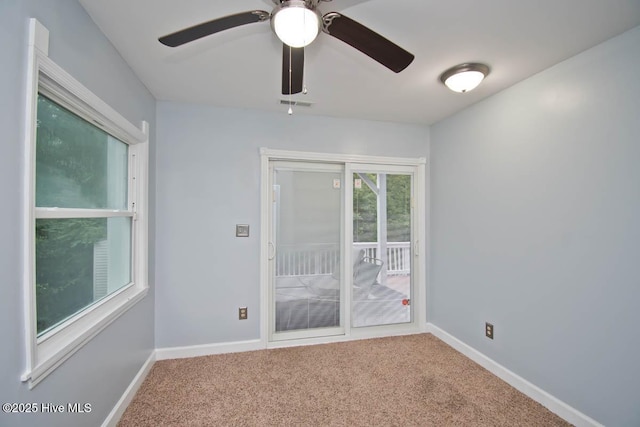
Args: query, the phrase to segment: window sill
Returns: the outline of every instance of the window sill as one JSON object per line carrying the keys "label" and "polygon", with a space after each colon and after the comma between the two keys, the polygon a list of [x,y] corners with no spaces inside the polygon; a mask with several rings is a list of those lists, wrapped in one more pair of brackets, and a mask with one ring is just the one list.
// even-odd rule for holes
{"label": "window sill", "polygon": [[44,336],[36,345],[36,363],[20,378],[24,382],[28,382],[31,389],[35,386],[95,336],[146,296],[149,288],[134,284],[121,290],[103,301],[91,307],[83,314],[73,319],[67,324],[61,325],[60,329]]}

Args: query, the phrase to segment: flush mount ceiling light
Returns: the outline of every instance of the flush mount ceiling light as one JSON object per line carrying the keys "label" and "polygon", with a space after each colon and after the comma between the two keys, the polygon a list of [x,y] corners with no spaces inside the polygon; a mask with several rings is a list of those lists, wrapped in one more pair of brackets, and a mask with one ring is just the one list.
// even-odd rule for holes
{"label": "flush mount ceiling light", "polygon": [[453,67],[445,71],[440,77],[440,81],[453,91],[461,93],[467,92],[476,88],[489,73],[490,71],[488,66],[480,63],[465,63]]}
{"label": "flush mount ceiling light", "polygon": [[301,0],[290,0],[288,1],[283,1],[280,6],[276,8],[272,14],[271,23],[274,31],[280,40],[287,45],[296,48],[303,47],[308,45],[315,40],[320,30],[321,17],[317,11],[309,7],[305,1]]}

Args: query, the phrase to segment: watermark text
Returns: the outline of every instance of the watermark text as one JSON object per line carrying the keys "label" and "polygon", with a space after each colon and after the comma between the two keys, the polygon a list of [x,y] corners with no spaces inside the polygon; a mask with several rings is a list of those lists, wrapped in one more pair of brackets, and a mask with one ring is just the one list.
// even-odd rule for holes
{"label": "watermark text", "polygon": [[45,402],[11,403],[7,402],[2,404],[2,412],[7,413],[43,413],[47,414],[64,413],[85,414],[91,412],[92,408],[91,403],[81,403],[77,402],[73,403],[53,403]]}

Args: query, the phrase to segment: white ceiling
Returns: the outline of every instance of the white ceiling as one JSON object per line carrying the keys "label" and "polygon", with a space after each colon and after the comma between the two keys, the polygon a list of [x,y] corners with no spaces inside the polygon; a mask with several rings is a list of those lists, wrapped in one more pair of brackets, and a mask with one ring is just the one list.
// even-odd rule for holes
{"label": "white ceiling", "polygon": [[[322,14],[331,11],[340,12],[379,33],[414,54],[416,59],[405,71],[396,74],[344,43],[323,33],[306,49],[305,78],[308,95],[297,94],[293,98],[314,103],[310,108],[296,107],[295,114],[313,114],[389,121],[431,124],[561,61],[640,24],[640,0],[334,0],[318,6]],[[274,4],[269,0],[79,0],[88,13],[156,98],[164,100],[285,112],[287,107],[280,104],[282,46],[266,21],[224,31],[177,48],[164,47],[156,38],[192,25],[227,15],[257,9],[271,11]],[[439,82],[438,77],[446,69],[462,62],[484,62],[491,67],[491,74],[479,88],[466,94],[452,93]]]}

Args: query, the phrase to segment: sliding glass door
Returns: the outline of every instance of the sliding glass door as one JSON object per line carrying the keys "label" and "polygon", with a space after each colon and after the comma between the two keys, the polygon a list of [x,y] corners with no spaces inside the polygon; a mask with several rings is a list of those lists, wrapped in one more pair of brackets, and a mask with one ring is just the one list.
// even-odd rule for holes
{"label": "sliding glass door", "polygon": [[342,185],[345,168],[340,165],[287,162],[273,162],[271,167],[272,173],[273,203],[271,239],[273,247],[272,278],[273,336],[277,339],[285,339],[340,334],[344,333],[341,297],[343,290],[341,275],[341,256],[343,213],[342,205],[343,199]]}
{"label": "sliding glass door", "polygon": [[268,243],[269,299],[268,308],[269,340],[274,341],[342,335],[374,335],[383,330],[402,332],[416,327],[414,294],[416,247],[415,243],[416,215],[414,204],[415,181],[418,168],[413,166],[341,163],[303,162],[274,160],[269,162],[270,205]]}

